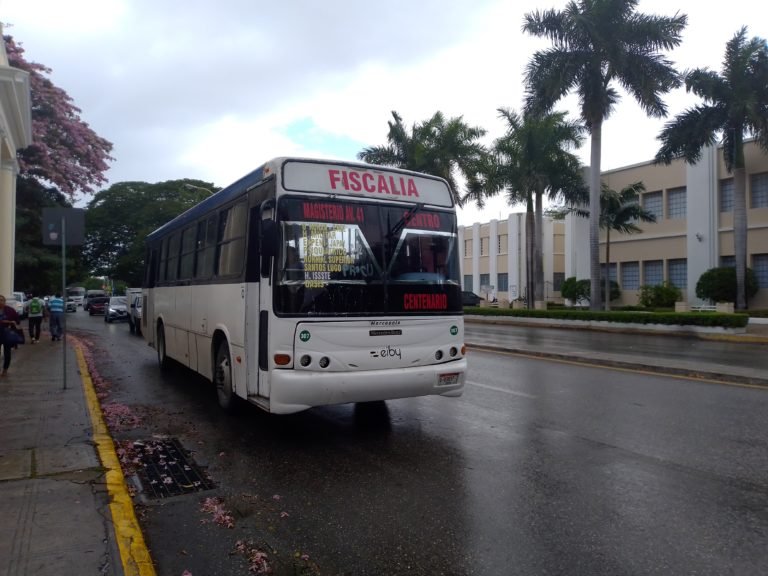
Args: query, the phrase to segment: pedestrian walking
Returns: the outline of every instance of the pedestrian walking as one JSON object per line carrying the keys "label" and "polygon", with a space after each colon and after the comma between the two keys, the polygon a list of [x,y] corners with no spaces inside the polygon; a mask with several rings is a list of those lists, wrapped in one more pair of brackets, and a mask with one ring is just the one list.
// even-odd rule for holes
{"label": "pedestrian walking", "polygon": [[2,371],[0,377],[6,377],[11,363],[11,351],[17,345],[17,341],[12,338],[19,326],[19,320],[18,315],[14,308],[6,305],[6,297],[0,294],[0,343],[2,343],[3,357],[3,362]]}
{"label": "pedestrian walking", "polygon": [[63,332],[64,301],[62,298],[60,293],[56,293],[54,297],[50,299],[48,303],[49,317],[49,323],[52,341],[60,340]]}
{"label": "pedestrian walking", "polygon": [[28,305],[28,319],[30,340],[32,344],[36,344],[40,338],[41,326],[45,312],[44,302],[36,296],[33,296]]}

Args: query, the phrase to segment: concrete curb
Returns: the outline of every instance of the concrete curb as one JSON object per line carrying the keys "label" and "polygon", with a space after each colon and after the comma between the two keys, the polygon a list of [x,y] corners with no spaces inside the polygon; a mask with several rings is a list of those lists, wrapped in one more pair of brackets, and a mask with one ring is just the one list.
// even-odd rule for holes
{"label": "concrete curb", "polygon": [[88,409],[93,429],[93,439],[103,466],[106,471],[106,483],[110,498],[110,507],[116,538],[125,576],[157,576],[135,513],[132,500],[128,492],[120,463],[114,448],[114,442],[104,421],[103,416],[81,347],[75,345],[75,350]]}

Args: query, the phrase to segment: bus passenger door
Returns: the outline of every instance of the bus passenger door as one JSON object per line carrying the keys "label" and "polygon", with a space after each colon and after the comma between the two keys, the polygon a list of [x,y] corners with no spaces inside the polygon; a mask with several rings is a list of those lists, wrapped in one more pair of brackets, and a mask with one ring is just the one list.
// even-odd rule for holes
{"label": "bus passenger door", "polygon": [[250,208],[249,215],[245,286],[245,336],[247,381],[247,394],[249,398],[254,399],[260,395],[259,384],[259,367],[258,363],[260,318],[262,285],[260,274],[260,243],[259,239],[260,229],[261,211],[260,206]]}

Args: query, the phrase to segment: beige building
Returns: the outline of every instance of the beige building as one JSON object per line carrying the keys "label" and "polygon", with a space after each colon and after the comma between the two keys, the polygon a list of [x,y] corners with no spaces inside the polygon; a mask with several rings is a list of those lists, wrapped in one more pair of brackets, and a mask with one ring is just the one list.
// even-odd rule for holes
{"label": "beige building", "polygon": [[[713,147],[705,150],[700,161],[695,166],[678,159],[669,165],[655,165],[652,161],[604,172],[602,178],[609,187],[618,190],[634,182],[643,181],[646,191],[641,197],[642,206],[656,215],[657,223],[639,223],[642,233],[628,235],[612,232],[610,246],[611,261],[610,275],[622,288],[621,305],[637,304],[639,287],[668,281],[682,289],[684,299],[693,304],[700,303],[695,294],[696,282],[701,274],[711,267],[733,265],[733,180],[724,167],[722,149]],[[484,286],[492,286],[498,298],[512,300],[521,295],[525,285],[524,214],[512,214],[505,220],[459,228],[463,287],[485,297]],[[750,308],[768,308],[768,155],[753,142],[748,142],[745,149],[747,176],[747,266],[753,269],[758,279],[759,293],[749,301]],[[565,222],[546,222],[544,228],[545,298],[550,301],[560,301],[559,285],[566,277],[589,278],[589,243],[588,220],[570,215]],[[601,233],[601,262],[605,263],[605,232]]]}
{"label": "beige building", "polygon": [[2,25],[0,25],[0,294],[9,295],[14,289],[15,218],[16,210],[16,177],[18,173],[18,165],[15,152],[30,145],[32,141],[30,88],[28,73],[10,66],[2,37]]}

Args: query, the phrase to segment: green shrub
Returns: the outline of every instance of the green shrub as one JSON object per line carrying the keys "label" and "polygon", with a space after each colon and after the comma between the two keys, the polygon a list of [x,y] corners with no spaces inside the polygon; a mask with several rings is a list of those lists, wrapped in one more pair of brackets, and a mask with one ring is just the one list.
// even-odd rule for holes
{"label": "green shrub", "polygon": [[[577,304],[584,301],[589,303],[591,299],[591,283],[589,279],[578,280],[574,277],[570,277],[564,281],[561,287],[561,296]],[[621,291],[617,282],[610,280],[610,298],[612,302],[621,297]],[[605,280],[601,278],[600,285],[602,298],[605,300]]]}
{"label": "green shrub", "polygon": [[561,293],[562,297],[575,303],[578,304],[583,301],[589,302],[590,298],[590,280],[577,280],[576,277],[571,277],[562,282],[561,289]]}
{"label": "green shrub", "polygon": [[[736,271],[734,267],[720,267],[710,269],[701,275],[696,285],[696,297],[713,302],[736,302],[737,283],[736,276]],[[746,295],[747,299],[752,297],[758,292],[758,284],[754,273],[750,268],[746,268]]]}
{"label": "green shrub", "polygon": [[645,285],[640,287],[639,300],[640,305],[649,308],[674,308],[675,302],[681,300],[682,294],[679,288],[667,282],[657,285]]}
{"label": "green shrub", "polygon": [[716,326],[728,328],[742,328],[746,326],[749,320],[749,316],[745,314],[740,314],[689,312],[684,313],[639,311],[635,312],[615,311],[594,311],[571,308],[556,310],[520,310],[470,307],[466,307],[465,314],[484,316],[511,316],[519,318],[547,318],[555,320],[573,320],[615,322],[641,325],[652,324],[697,326]]}

